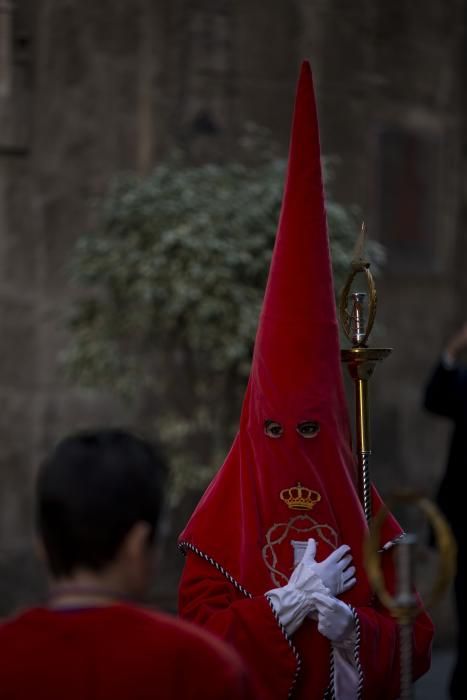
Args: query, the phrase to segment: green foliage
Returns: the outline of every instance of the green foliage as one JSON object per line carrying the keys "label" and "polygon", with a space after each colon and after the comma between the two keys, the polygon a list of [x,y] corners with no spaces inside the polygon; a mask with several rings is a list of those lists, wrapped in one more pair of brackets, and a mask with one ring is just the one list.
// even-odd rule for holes
{"label": "green foliage", "polygon": [[[264,132],[250,130],[242,143],[242,160],[220,164],[188,165],[178,156],[158,166],[148,178],[125,174],[116,179],[104,201],[98,230],[79,239],[73,264],[75,279],[85,293],[74,305],[72,323],[72,341],[64,359],[70,372],[80,383],[95,386],[107,385],[128,397],[144,395],[153,399],[145,423],[153,421],[168,449],[174,469],[175,491],[208,477],[222,461],[237,422],[241,396],[250,365],[251,352],[270,261],[281,202],[286,161],[276,157]],[[338,290],[347,272],[358,226],[353,212],[333,200],[328,191],[327,209],[336,284]]]}

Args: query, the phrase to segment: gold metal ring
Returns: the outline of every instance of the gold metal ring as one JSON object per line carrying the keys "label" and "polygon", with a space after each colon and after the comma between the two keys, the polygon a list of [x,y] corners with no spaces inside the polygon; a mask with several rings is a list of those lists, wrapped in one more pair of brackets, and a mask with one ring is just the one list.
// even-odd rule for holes
{"label": "gold metal ring", "polygon": [[358,274],[363,274],[365,278],[368,291],[368,318],[366,324],[364,337],[358,342],[359,346],[365,346],[373,327],[376,313],[377,303],[377,297],[376,288],[373,276],[370,270],[370,263],[363,260],[352,261],[352,271],[348,278],[339,298],[339,311],[342,327],[348,340],[352,341],[352,320],[348,310],[350,290],[355,279]]}
{"label": "gold metal ring", "polygon": [[395,617],[401,617],[409,615],[415,617],[420,611],[417,607],[412,611],[402,610],[397,604],[393,596],[387,591],[381,567],[379,550],[380,546],[380,535],[382,524],[389,513],[389,509],[395,503],[410,503],[416,505],[425,515],[433,529],[440,560],[436,577],[432,588],[424,602],[425,607],[431,608],[439,601],[455,575],[456,567],[457,546],[451,528],[438,508],[432,501],[413,492],[402,492],[395,495],[388,500],[388,506],[382,506],[378,513],[371,523],[368,536],[364,546],[364,557],[367,573],[370,581],[382,603],[390,610]]}

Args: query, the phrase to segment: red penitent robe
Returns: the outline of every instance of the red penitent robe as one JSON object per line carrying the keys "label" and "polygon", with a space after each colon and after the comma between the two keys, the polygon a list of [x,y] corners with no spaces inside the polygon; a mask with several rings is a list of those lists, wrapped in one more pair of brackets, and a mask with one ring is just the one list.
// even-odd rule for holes
{"label": "red penitent robe", "polygon": [[[179,545],[187,557],[179,595],[181,615],[208,628],[237,648],[264,686],[258,700],[286,700],[295,681],[296,700],[320,700],[336,691],[332,670],[330,641],[318,632],[316,623],[308,618],[290,639],[280,626],[264,594],[287,584],[294,567],[294,542],[316,539],[318,562],[325,559],[342,544],[350,546],[356,579],[355,585],[340,598],[354,610],[356,626],[353,654],[359,681],[358,700],[394,700],[399,694],[399,648],[396,622],[377,603],[364,568],[363,544],[369,531],[358,493],[358,479],[342,376],[339,339],[321,171],[318,123],[310,65],[304,62],[300,75],[295,106],[284,196],[270,270],[256,338],[249,381],[241,413],[239,430],[227,458],[205,493],[180,536]],[[433,628],[429,618],[422,612],[414,627],[414,676],[428,669]],[[398,538],[403,531],[391,516],[382,527],[382,547]],[[383,554],[387,588],[394,588],[394,566],[390,549]],[[372,506],[376,514],[382,504],[375,489]]]}
{"label": "red penitent robe", "polygon": [[[199,624],[234,646],[254,673],[260,690],[255,700],[287,700],[291,691],[294,700],[322,700],[330,683],[330,643],[317,631],[316,622],[308,619],[289,641],[282,633],[265,595],[248,596],[248,592],[239,589],[206,560],[194,553],[188,553],[180,587],[179,607],[183,617]],[[376,603],[356,608],[359,624],[359,642],[356,651],[362,686],[361,700],[394,700],[399,697],[399,648],[397,624],[386,609]],[[413,634],[413,676],[414,680],[429,670],[433,627],[430,619],[423,611],[415,622]],[[384,556],[389,560],[390,554]]]}
{"label": "red penitent robe", "polygon": [[124,604],[105,607],[63,611],[40,608],[32,609],[0,624],[0,700],[221,700],[251,700],[255,698],[242,662],[230,648],[218,639],[186,622]]}

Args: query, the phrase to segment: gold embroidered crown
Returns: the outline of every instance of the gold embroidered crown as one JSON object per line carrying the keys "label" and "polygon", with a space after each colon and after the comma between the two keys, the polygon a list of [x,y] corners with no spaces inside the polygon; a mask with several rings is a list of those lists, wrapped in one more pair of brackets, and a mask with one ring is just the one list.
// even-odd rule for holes
{"label": "gold embroidered crown", "polygon": [[306,487],[303,487],[299,481],[296,486],[285,489],[280,492],[280,498],[285,502],[289,509],[296,509],[311,510],[315,505],[315,504],[321,500],[321,495],[317,492]]}

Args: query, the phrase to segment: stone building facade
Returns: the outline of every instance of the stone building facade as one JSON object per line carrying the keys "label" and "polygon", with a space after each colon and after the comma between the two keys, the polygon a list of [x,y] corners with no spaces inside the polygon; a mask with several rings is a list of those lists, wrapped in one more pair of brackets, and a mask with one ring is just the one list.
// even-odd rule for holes
{"label": "stone building facade", "polygon": [[74,294],[68,267],[73,244],[82,231],[93,229],[97,202],[115,172],[129,169],[145,173],[173,146],[181,143],[198,159],[232,153],[240,125],[249,120],[268,127],[286,152],[295,82],[302,57],[311,59],[317,86],[323,152],[338,157],[334,189],[341,202],[360,205],[372,237],[382,240],[388,252],[388,263],[378,283],[380,300],[378,342],[395,348],[392,356],[378,369],[372,384],[374,475],[383,492],[402,482],[433,492],[443,466],[448,426],[421,411],[421,387],[445,337],[465,315],[465,159],[467,135],[465,4],[459,0],[404,0],[395,4],[384,0],[269,0],[79,0],[0,0],[0,400],[0,613],[28,600],[42,585],[31,556],[31,483],[39,456],[65,431],[79,426],[130,421],[133,417],[112,397],[68,385],[60,368],[60,352],[66,341],[64,321]]}

